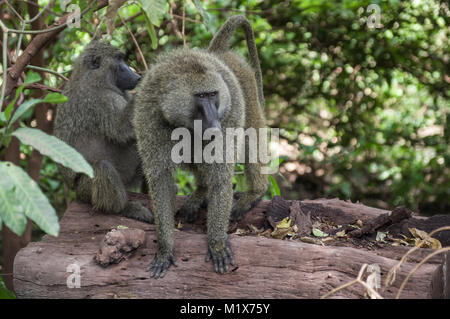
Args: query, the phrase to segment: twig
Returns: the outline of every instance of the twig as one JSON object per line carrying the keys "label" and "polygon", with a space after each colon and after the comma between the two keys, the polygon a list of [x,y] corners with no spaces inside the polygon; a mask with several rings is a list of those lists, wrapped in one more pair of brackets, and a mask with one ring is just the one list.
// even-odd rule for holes
{"label": "twig", "polygon": [[384,298],[380,295],[379,295],[377,291],[368,285],[367,284],[367,283],[362,280],[362,276],[364,275],[365,271],[368,266],[368,264],[363,264],[356,279],[340,286],[332,290],[326,294],[321,297],[321,299],[324,299],[330,295],[340,290],[348,287],[355,284],[359,284],[369,291],[378,299],[382,299]]}
{"label": "twig", "polygon": [[26,0],[18,0],[18,1],[26,3],[36,7],[41,8],[48,13],[50,13],[58,17],[62,17],[63,15],[59,13],[52,11],[47,8],[46,9],[47,5],[43,7],[44,6],[41,6],[36,3]]}
{"label": "twig", "polygon": [[10,8],[17,17],[18,17],[23,23],[24,19],[14,8],[7,0],[5,0],[6,5]]}
{"label": "twig", "polygon": [[[185,17],[185,20],[191,22],[201,24],[203,24],[203,22],[198,20],[192,19],[188,17]],[[178,19],[183,19],[183,17],[176,14],[170,14],[174,17]]]}
{"label": "twig", "polygon": [[120,19],[132,38],[133,41],[136,47],[144,65],[146,71],[147,69],[148,71],[148,67],[141,49],[135,37],[119,13],[118,14],[118,15]]}
{"label": "twig", "polygon": [[66,81],[70,80],[69,79],[61,74],[57,72],[50,69],[48,69],[36,66],[31,65],[27,65],[27,68],[36,70],[48,73],[53,74],[65,80]]}
{"label": "twig", "polygon": [[57,88],[50,87],[40,83],[31,83],[26,85],[25,88],[30,89],[37,89],[49,91],[53,92],[62,93],[62,90]]}
{"label": "twig", "polygon": [[173,29],[176,35],[183,39],[183,35],[182,34],[179,30],[178,28],[178,24],[176,20],[174,18],[173,9],[177,7],[176,6],[175,2],[171,2],[170,5],[169,10],[169,14],[171,18],[170,20],[173,27]]}

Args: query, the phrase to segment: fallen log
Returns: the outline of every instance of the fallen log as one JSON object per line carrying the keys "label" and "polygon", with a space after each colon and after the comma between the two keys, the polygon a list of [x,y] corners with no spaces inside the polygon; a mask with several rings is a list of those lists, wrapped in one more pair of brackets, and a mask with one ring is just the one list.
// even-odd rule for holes
{"label": "fallen log", "polygon": [[[178,268],[171,267],[163,279],[151,279],[145,269],[152,260],[156,251],[155,226],[122,217],[97,213],[88,205],[73,201],[60,221],[61,231],[57,238],[46,235],[40,242],[31,243],[17,254],[14,264],[14,288],[18,298],[319,298],[331,290],[355,279],[363,264],[373,264],[379,266],[382,285],[388,272],[409,249],[405,247],[397,247],[375,243],[365,244],[358,238],[329,243],[324,246],[305,243],[297,240],[282,240],[253,235],[247,236],[230,235],[237,266],[223,276],[214,273],[212,264],[204,261],[206,251],[205,220],[206,212],[202,211],[199,220],[193,224],[178,223],[179,228],[175,233],[175,253],[179,264]],[[390,212],[340,200],[318,199],[320,200],[297,201],[293,208],[284,204],[271,205],[271,201],[261,201],[241,222],[230,224],[230,231],[247,228],[264,228],[267,224],[266,214],[270,207],[279,207],[278,217],[287,209],[287,217],[294,211],[301,210],[303,215],[313,218],[333,220],[336,224],[350,223],[356,220],[367,221]],[[429,260],[410,278],[400,298],[450,298],[450,267],[442,267],[450,262],[450,255],[438,255]],[[106,233],[118,226],[145,230],[146,243],[121,262],[104,268],[95,263],[94,258]],[[378,292],[385,298],[394,298],[402,282],[413,268],[433,249],[419,249],[400,267],[393,285]],[[335,292],[330,298],[364,298],[364,290],[361,286],[355,285]],[[147,200],[145,195],[133,195],[132,199]],[[181,205],[183,198],[178,197],[177,206]],[[427,218],[418,218],[426,224]],[[410,219],[416,222],[417,216]]]}

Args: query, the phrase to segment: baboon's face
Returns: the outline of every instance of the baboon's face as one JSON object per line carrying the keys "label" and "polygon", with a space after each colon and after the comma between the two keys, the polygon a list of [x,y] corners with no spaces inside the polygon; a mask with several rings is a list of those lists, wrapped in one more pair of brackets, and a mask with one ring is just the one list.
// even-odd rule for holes
{"label": "baboon's face", "polygon": [[209,128],[217,129],[221,130],[221,123],[224,115],[231,105],[231,97],[227,86],[220,74],[213,72],[207,72],[203,74],[192,72],[187,72],[184,74],[178,74],[164,78],[162,83],[156,84],[154,86],[159,85],[165,89],[161,95],[160,106],[164,117],[173,127],[184,127],[193,130],[197,119],[201,121],[203,131]]}
{"label": "baboon's face", "polygon": [[209,128],[221,130],[221,127],[218,114],[218,110],[220,105],[219,95],[219,91],[214,91],[210,92],[206,92],[198,93],[194,95],[194,120],[202,120],[202,130],[204,131]]}
{"label": "baboon's face", "polygon": [[124,61],[123,57],[119,56],[120,57],[115,58],[113,65],[115,65],[115,71],[113,71],[115,78],[115,83],[117,87],[123,91],[126,90],[130,90],[135,88],[141,78],[141,77],[132,70]]}
{"label": "baboon's face", "polygon": [[95,78],[103,78],[103,80],[109,80],[110,83],[122,91],[134,89],[138,83],[141,77],[132,70],[124,61],[124,54],[118,50],[114,55],[96,54],[89,54],[84,58],[85,65],[89,72],[92,72]]}

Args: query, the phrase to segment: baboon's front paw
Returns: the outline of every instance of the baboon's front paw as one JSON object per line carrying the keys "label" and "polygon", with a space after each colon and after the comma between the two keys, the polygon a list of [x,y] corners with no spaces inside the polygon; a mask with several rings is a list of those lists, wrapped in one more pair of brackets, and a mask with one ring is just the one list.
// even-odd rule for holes
{"label": "baboon's front paw", "polygon": [[208,246],[208,251],[205,260],[207,262],[210,260],[212,260],[215,272],[222,274],[225,272],[228,272],[229,268],[228,269],[228,264],[235,265],[235,262],[229,239],[227,238],[225,242],[221,244],[217,245],[217,244],[212,247]]}
{"label": "baboon's front paw", "polygon": [[173,256],[174,255],[169,255],[161,257],[157,255],[155,255],[155,257],[151,263],[150,263],[146,269],[147,272],[150,272],[150,277],[155,279],[162,278],[164,277],[168,269],[171,265],[178,266],[178,264],[175,260]]}

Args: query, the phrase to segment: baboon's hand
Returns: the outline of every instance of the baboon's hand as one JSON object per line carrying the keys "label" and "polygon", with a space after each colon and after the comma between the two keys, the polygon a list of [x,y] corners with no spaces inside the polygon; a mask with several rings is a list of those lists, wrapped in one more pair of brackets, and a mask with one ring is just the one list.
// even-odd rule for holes
{"label": "baboon's hand", "polygon": [[150,277],[155,279],[162,278],[164,277],[166,273],[168,268],[172,265],[176,266],[177,268],[178,264],[172,255],[161,257],[156,254],[154,259],[153,260],[148,266],[146,270],[148,272],[150,272]]}
{"label": "baboon's hand", "polygon": [[207,262],[212,259],[215,271],[222,274],[228,271],[228,262],[233,266],[235,265],[235,262],[229,239],[227,238],[224,242],[218,245],[217,244],[212,247],[208,244],[208,250],[205,261]]}

